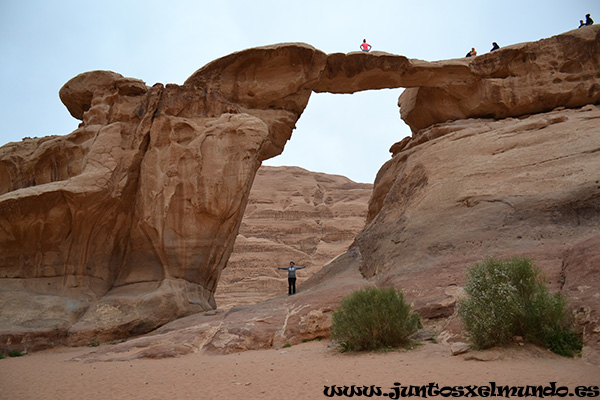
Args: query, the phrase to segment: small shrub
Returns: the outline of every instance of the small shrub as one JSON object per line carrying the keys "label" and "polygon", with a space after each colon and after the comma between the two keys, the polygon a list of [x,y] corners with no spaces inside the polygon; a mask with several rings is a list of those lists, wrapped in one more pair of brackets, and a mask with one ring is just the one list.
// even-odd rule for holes
{"label": "small shrub", "polygon": [[293,346],[289,343],[287,343],[281,348],[289,348]]}
{"label": "small shrub", "polygon": [[5,357],[6,356],[2,353],[0,353],[0,359],[4,359]]}
{"label": "small shrub", "polygon": [[318,342],[322,341],[323,338],[321,337],[315,337],[317,338],[309,339],[303,339],[302,342],[305,343],[311,342],[314,341],[318,341]]}
{"label": "small shrub", "polygon": [[13,350],[15,351],[11,351],[7,354],[11,357],[19,357],[24,356],[22,355],[24,354],[19,351]]}
{"label": "small shrub", "polygon": [[475,348],[483,349],[508,343],[513,336],[524,336],[528,341],[544,346],[561,355],[572,356],[580,351],[582,347],[581,341],[570,327],[570,321],[565,298],[559,294],[550,294],[544,282],[541,271],[528,259],[515,258],[511,260],[501,260],[489,259],[468,269],[468,281],[465,287],[467,298],[460,302],[459,312]]}
{"label": "small shrub", "polygon": [[357,291],[344,298],[340,306],[333,312],[332,319],[331,336],[339,345],[342,351],[376,350],[406,346],[410,343],[409,336],[420,328],[420,319],[418,314],[412,311],[410,306],[404,300],[403,293],[393,288],[383,289],[373,288]]}

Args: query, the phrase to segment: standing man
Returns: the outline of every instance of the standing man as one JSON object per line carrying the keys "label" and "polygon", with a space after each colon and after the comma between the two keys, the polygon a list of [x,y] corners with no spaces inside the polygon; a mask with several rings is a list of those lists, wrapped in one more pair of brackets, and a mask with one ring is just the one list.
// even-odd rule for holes
{"label": "standing man", "polygon": [[290,260],[290,264],[289,267],[278,267],[278,269],[288,270],[288,295],[291,295],[296,293],[296,285],[295,287],[296,279],[296,270],[306,268],[305,266],[296,267],[294,262]]}
{"label": "standing man", "polygon": [[369,52],[371,50],[372,46],[366,42],[366,39],[363,39],[363,43],[360,45],[360,49],[364,52]]}

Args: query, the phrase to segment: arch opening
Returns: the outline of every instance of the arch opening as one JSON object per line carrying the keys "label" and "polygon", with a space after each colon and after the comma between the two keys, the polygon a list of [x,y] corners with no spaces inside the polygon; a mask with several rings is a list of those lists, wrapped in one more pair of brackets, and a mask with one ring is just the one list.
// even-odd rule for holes
{"label": "arch opening", "polygon": [[[291,260],[308,267],[298,272],[297,290],[302,290],[301,284],[335,257],[344,252],[364,225],[372,184],[379,169],[390,157],[389,147],[411,133],[410,129],[400,118],[397,100],[404,88],[363,91],[349,94],[313,93],[306,108],[282,154],[264,162],[256,177],[228,266],[222,271],[215,297],[218,309],[226,309],[236,306],[253,304],[287,294],[286,271],[280,271],[276,267],[286,267]],[[285,170],[270,167],[293,167]],[[330,176],[320,178],[319,172]],[[346,178],[356,182],[348,185]],[[363,207],[363,214],[355,212]]]}
{"label": "arch opening", "polygon": [[312,171],[345,176],[356,182],[365,183],[373,183],[378,170],[390,157],[389,148],[395,143],[412,134],[410,129],[399,116],[398,99],[404,88],[371,90],[347,94],[313,93],[308,104],[282,154],[264,162],[268,166],[296,166]]}

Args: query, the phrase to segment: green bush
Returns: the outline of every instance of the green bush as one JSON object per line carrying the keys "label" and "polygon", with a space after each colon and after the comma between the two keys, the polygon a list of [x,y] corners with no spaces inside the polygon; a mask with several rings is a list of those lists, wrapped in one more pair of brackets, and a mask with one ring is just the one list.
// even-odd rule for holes
{"label": "green bush", "polygon": [[375,350],[405,346],[410,343],[409,336],[420,328],[420,319],[418,314],[412,311],[410,306],[406,303],[402,292],[391,287],[387,289],[372,288],[356,291],[343,299],[341,304],[334,312],[332,318],[331,336],[339,345],[342,351],[352,351]]}
{"label": "green bush", "polygon": [[546,347],[558,354],[572,356],[581,351],[582,343],[570,326],[570,321],[566,301],[562,295],[549,293],[540,270],[528,259],[514,258],[510,260],[501,260],[489,259],[468,269],[468,281],[464,288],[468,297],[460,302],[459,312],[475,348],[483,349],[508,343],[513,336],[522,336],[529,341]]}

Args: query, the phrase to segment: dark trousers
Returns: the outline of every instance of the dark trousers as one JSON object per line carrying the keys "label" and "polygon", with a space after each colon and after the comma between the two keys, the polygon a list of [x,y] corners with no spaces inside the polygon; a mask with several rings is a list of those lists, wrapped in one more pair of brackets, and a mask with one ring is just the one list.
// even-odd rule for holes
{"label": "dark trousers", "polygon": [[295,278],[288,277],[289,295],[295,294],[296,292],[296,278],[294,277]]}

